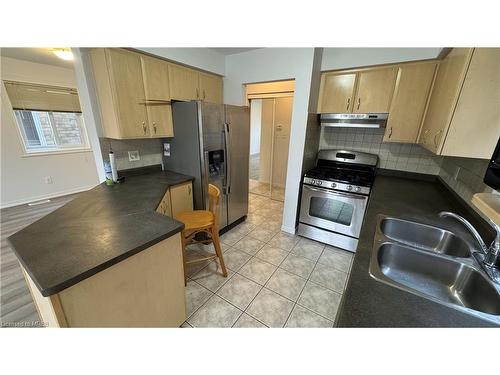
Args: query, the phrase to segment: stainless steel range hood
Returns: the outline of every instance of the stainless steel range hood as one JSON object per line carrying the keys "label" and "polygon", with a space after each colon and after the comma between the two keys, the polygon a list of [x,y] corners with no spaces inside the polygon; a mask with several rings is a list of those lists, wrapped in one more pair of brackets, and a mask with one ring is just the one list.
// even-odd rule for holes
{"label": "stainless steel range hood", "polygon": [[359,113],[354,114],[352,113],[324,113],[320,115],[320,125],[326,127],[362,128],[378,128],[385,127],[388,119],[388,113],[367,113],[363,114]]}

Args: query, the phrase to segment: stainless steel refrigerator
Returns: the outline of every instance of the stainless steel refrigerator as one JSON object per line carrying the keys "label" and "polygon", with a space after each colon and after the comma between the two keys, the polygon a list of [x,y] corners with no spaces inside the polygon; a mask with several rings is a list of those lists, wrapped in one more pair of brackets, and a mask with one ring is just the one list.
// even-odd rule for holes
{"label": "stainless steel refrigerator", "polygon": [[247,215],[248,211],[248,185],[250,134],[250,119],[249,108],[236,106],[216,104],[199,101],[173,102],[172,107],[174,137],[163,141],[169,151],[163,157],[164,169],[176,172],[194,176],[193,189],[194,205],[195,209],[208,209],[208,183],[218,186],[221,192],[220,213],[220,230]]}

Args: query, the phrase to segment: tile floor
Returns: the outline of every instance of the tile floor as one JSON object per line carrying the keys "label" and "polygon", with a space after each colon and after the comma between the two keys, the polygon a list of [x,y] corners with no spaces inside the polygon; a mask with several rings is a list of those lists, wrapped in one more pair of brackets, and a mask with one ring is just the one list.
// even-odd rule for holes
{"label": "tile floor", "polygon": [[[339,249],[280,231],[283,203],[250,193],[249,204],[249,213],[246,221],[221,236],[224,258],[229,273],[227,279],[222,276],[217,261],[193,264],[188,270],[188,281],[186,289],[187,309],[188,320],[181,327],[332,327],[351,266],[353,254]],[[214,250],[209,246],[195,245],[190,247],[188,257],[196,258]]]}

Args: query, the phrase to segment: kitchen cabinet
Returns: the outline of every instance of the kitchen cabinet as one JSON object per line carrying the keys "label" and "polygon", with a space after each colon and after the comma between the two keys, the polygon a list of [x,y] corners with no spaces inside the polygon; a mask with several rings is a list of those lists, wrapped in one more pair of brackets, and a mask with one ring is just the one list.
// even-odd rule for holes
{"label": "kitchen cabinet", "polygon": [[473,48],[455,48],[440,62],[428,106],[424,121],[419,136],[419,143],[433,153],[440,154],[443,146],[444,142],[460,92],[473,51]]}
{"label": "kitchen cabinet", "polygon": [[354,102],[354,96],[356,77],[356,73],[345,74],[327,73],[322,75],[321,80],[321,86],[319,108],[318,112],[323,113],[348,113],[352,111],[352,106]]}
{"label": "kitchen cabinet", "polygon": [[223,102],[222,93],[223,95],[223,85],[222,78],[217,76],[200,72],[199,77],[200,99],[212,103],[222,104]]}
{"label": "kitchen cabinet", "polygon": [[173,137],[173,132],[172,111],[170,101],[168,63],[161,60],[147,56],[141,56],[142,69],[145,91],[145,100],[148,120],[149,132],[153,137]]}
{"label": "kitchen cabinet", "polygon": [[164,196],[161,201],[156,210],[159,213],[170,217],[174,217],[178,212],[187,211],[193,211],[193,205],[192,182],[187,182],[185,183],[172,186],[166,191]]}
{"label": "kitchen cabinet", "polygon": [[197,71],[186,67],[174,64],[169,64],[169,72],[170,94],[172,99],[187,101],[200,99],[199,84],[199,79]]}
{"label": "kitchen cabinet", "polygon": [[444,143],[441,155],[476,158],[490,159],[500,136],[500,48],[475,48],[472,57]]}
{"label": "kitchen cabinet", "polygon": [[167,216],[172,217],[171,202],[170,189],[168,189],[164,195],[164,196],[161,201],[156,210],[159,213]]}
{"label": "kitchen cabinet", "polygon": [[388,120],[383,142],[416,143],[419,131],[421,125],[428,100],[436,69],[437,62],[434,61],[420,63],[399,65],[394,93],[390,107]]}
{"label": "kitchen cabinet", "polygon": [[171,214],[173,218],[178,212],[189,211],[193,211],[193,204],[192,183],[190,182],[185,183],[173,186],[170,189]]}
{"label": "kitchen cabinet", "polygon": [[355,100],[353,104],[353,113],[383,113],[388,112],[392,97],[397,73],[397,67],[389,67],[391,68],[373,69],[366,70],[359,73]]}
{"label": "kitchen cabinet", "polygon": [[370,68],[358,70],[339,72],[331,72],[323,73],[321,79],[318,107],[318,113],[384,113],[389,111],[398,69],[395,66],[383,68]]}
{"label": "kitchen cabinet", "polygon": [[99,100],[103,130],[106,137],[119,139],[126,138],[142,138],[149,137],[149,129],[147,123],[147,116],[146,107],[142,103],[144,99],[144,86],[140,55],[119,49],[96,49],[91,51],[91,56],[97,93]]}

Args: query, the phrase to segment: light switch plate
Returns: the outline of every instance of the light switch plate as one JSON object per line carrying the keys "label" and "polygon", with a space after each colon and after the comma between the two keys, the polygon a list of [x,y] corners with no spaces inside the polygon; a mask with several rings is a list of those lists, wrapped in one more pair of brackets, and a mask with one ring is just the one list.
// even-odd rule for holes
{"label": "light switch plate", "polygon": [[171,155],[170,152],[170,143],[164,143],[163,145],[164,151],[163,153],[165,157],[166,155],[167,157]]}
{"label": "light switch plate", "polygon": [[130,161],[139,161],[140,159],[139,151],[137,150],[135,151],[128,151],[129,162]]}

